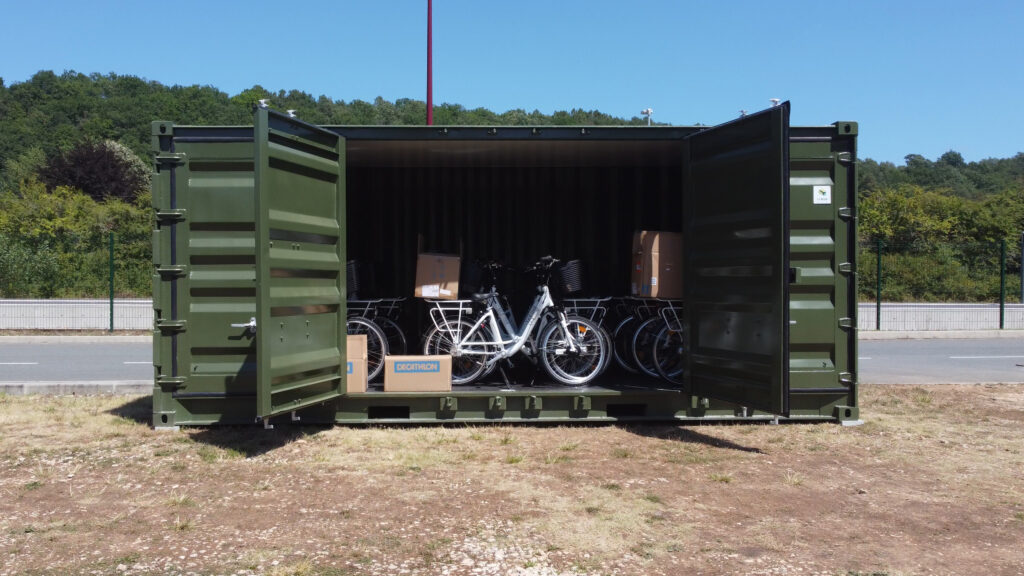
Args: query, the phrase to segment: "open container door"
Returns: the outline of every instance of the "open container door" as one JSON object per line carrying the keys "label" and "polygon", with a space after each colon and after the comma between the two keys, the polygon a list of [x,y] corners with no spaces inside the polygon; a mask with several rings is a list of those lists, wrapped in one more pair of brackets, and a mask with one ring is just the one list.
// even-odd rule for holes
{"label": "open container door", "polygon": [[258,366],[257,380],[258,416],[263,419],[334,399],[344,393],[345,323],[345,277],[342,271],[346,253],[345,238],[344,141],[338,135],[267,109],[255,111],[255,148],[257,311],[256,319]]}
{"label": "open container door", "polygon": [[718,399],[778,415],[789,416],[789,102],[689,136],[684,141],[684,281],[690,340],[685,382],[691,395]]}

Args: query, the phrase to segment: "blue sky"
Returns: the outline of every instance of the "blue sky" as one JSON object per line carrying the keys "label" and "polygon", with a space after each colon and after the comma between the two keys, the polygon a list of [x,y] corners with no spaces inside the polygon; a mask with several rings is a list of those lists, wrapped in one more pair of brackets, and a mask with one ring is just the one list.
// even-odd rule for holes
{"label": "blue sky", "polygon": [[[1024,1],[838,1],[530,0],[434,0],[434,100],[500,111],[516,108],[546,112],[579,107],[629,118],[653,107],[655,120],[680,125],[723,123],[740,113],[768,107],[773,96],[793,102],[793,125],[819,125],[851,119],[861,123],[860,157],[902,164],[904,155],[916,153],[932,159],[953,148],[970,160],[1011,156],[1024,150]],[[132,74],[166,84],[213,85],[232,95],[257,83],[273,91],[295,89],[340,100],[425,98],[426,0],[243,2],[211,0],[196,2],[0,0],[0,75],[8,85],[26,80],[39,70]]]}

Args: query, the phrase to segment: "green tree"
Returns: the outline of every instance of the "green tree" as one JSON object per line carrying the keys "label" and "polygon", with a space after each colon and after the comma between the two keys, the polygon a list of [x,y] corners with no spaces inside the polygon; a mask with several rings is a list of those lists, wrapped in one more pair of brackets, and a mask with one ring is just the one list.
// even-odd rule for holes
{"label": "green tree", "polygon": [[68,187],[80,190],[95,199],[115,198],[130,200],[149,187],[150,170],[148,164],[141,159],[125,146],[111,140],[101,141],[85,140],[63,153],[51,157],[40,171],[40,177],[51,189],[59,187]]}

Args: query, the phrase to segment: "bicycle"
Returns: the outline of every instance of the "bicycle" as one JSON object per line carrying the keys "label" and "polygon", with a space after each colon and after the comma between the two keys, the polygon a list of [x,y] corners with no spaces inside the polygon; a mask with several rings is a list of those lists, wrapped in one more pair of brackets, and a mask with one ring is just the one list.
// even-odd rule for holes
{"label": "bicycle", "polygon": [[[453,356],[452,384],[469,384],[493,371],[499,363],[522,351],[539,362],[551,377],[564,384],[576,386],[585,384],[598,376],[606,356],[610,353],[595,322],[578,316],[569,316],[551,297],[549,285],[552,267],[560,261],[548,255],[526,270],[537,275],[537,294],[521,326],[517,326],[514,317],[494,287],[487,293],[475,294],[467,301],[431,301],[430,316],[434,326],[425,337],[424,354],[449,354]],[[485,307],[482,313],[476,314],[473,304]]]}
{"label": "bicycle", "polygon": [[652,343],[652,351],[653,363],[658,374],[666,380],[676,385],[682,385],[685,365],[684,356],[687,338],[686,329],[681,316],[682,306],[672,301],[668,306],[664,307],[659,311],[664,323]]}
{"label": "bicycle", "polygon": [[623,297],[617,303],[618,320],[612,332],[614,359],[620,367],[630,373],[641,373],[651,376],[656,376],[656,372],[646,372],[636,359],[634,352],[634,340],[639,328],[646,322],[657,314],[657,307],[655,301],[644,298]]}
{"label": "bicycle", "polygon": [[[609,297],[596,297],[594,298],[573,298],[563,299],[562,303],[567,315],[584,317],[595,323],[607,349],[611,352],[613,348],[613,340],[611,335],[604,326],[604,320],[607,315],[607,307],[604,305],[613,299]],[[609,353],[605,357],[603,364],[599,370],[599,374],[603,374],[611,365],[613,354]]]}
{"label": "bicycle", "polygon": [[[347,300],[347,306],[348,316],[346,320],[347,334],[352,335],[366,334],[367,338],[367,380],[372,381],[382,373],[384,365],[384,357],[391,353],[388,336],[379,323],[382,319],[378,317],[377,306],[385,299],[376,299],[374,300]],[[400,333],[400,328],[392,322],[388,320]]]}

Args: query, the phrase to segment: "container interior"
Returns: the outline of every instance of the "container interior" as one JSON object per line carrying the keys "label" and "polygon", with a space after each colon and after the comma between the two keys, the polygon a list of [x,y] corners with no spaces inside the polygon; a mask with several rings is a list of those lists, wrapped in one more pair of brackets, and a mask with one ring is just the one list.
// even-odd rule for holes
{"label": "container interior", "polygon": [[[625,296],[629,294],[632,235],[637,230],[681,231],[683,176],[681,140],[558,140],[554,141],[364,140],[348,139],[346,143],[347,257],[367,262],[372,272],[371,289],[362,291],[360,298],[408,296],[401,322],[412,353],[419,353],[420,337],[430,325],[425,304],[412,298],[417,250],[461,254],[463,263],[494,260],[519,269],[549,254],[564,261],[582,259],[586,271],[584,296]],[[519,321],[535,294],[531,276],[507,272],[499,278],[499,291],[509,296]],[[476,287],[459,286],[464,295]]]}

